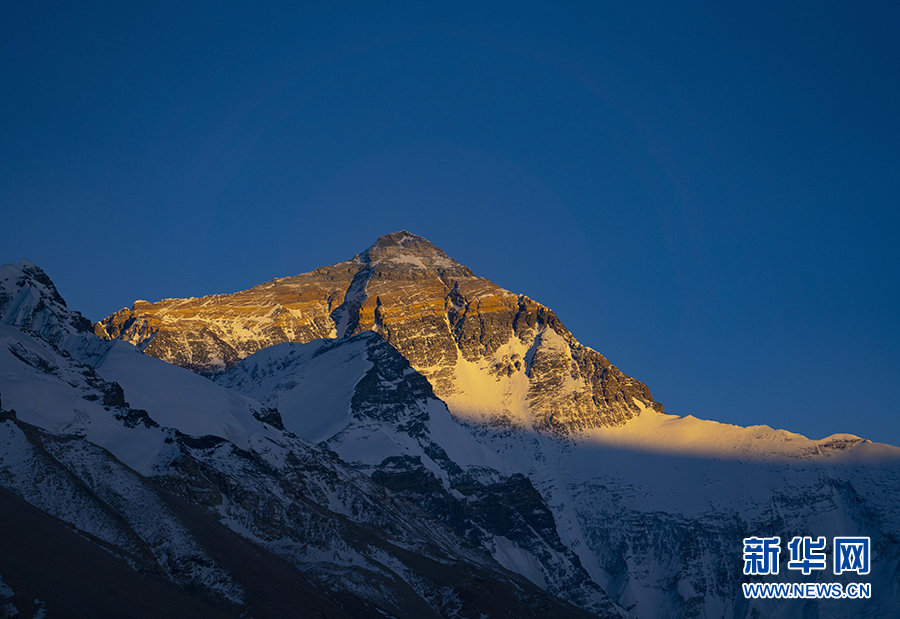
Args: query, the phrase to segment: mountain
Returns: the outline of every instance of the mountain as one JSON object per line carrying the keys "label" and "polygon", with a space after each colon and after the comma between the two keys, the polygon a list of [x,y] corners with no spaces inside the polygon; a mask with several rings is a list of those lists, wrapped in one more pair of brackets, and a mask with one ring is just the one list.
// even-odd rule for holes
{"label": "mountain", "polygon": [[[603,597],[591,592],[581,572],[620,609],[640,617],[846,615],[845,601],[749,600],[742,597],[742,538],[755,535],[870,536],[877,557],[893,557],[900,548],[900,450],[847,434],[816,440],[763,426],[745,428],[664,413],[643,384],[621,372],[600,354],[580,344],[548,308],[478,277],[423,238],[402,231],[384,236],[351,260],[301,275],[277,279],[236,294],[136,304],[94,325],[100,337],[126,339],[149,354],[214,377],[217,383],[280,410],[285,427],[329,449],[377,483],[400,493],[489,552],[505,566],[587,610],[604,607]],[[853,611],[868,616],[892,616],[900,601],[898,562],[885,559],[870,578],[881,595],[854,603]],[[568,582],[577,582],[585,593],[565,594]],[[783,566],[778,579],[788,582],[796,576]],[[503,518],[484,517],[479,506],[484,505]],[[466,494],[472,479],[479,485],[475,494]],[[502,520],[527,524],[503,529]]]}
{"label": "mountain", "polygon": [[[229,295],[136,304],[93,326],[100,339],[63,302],[47,276],[28,262],[0,268],[0,440],[0,483],[14,510],[36,509],[63,524],[24,532],[61,538],[66,525],[120,562],[108,570],[117,580],[139,574],[143,594],[162,583],[175,596],[186,594],[210,613],[275,617],[299,595],[310,614],[367,616],[836,617],[893,617],[900,600],[900,449],[843,433],[817,440],[763,426],[741,427],[664,413],[644,385],[624,375],[598,353],[578,343],[549,309],[480,278],[422,238],[404,232],[383,236],[372,247],[346,262]],[[872,573],[863,576],[817,572],[805,577],[788,569],[786,548],[772,582],[869,582],[874,594],[867,600],[748,600],[740,584],[760,580],[743,575],[742,540],[748,536],[865,536],[872,540]],[[0,560],[0,602],[35,607],[61,598],[35,592],[14,562]],[[45,587],[56,591],[59,574],[50,571]]]}
{"label": "mountain", "polygon": [[[126,616],[158,615],[159,609],[176,607],[193,616],[353,616],[382,614],[406,617],[493,614],[500,616],[580,616],[584,613],[509,570],[448,525],[340,460],[335,453],[285,430],[277,412],[191,372],[146,356],[126,343],[98,340],[78,314],[68,309],[47,275],[26,261],[0,267],[0,508],[20,520],[4,526],[0,556],[0,602],[5,613],[64,615],[83,609]],[[70,575],[70,570],[99,552],[95,573]]]}
{"label": "mountain", "polygon": [[478,276],[423,238],[404,231],[383,236],[353,259],[297,276],[275,279],[242,292],[187,299],[167,299],[153,304],[141,300],[94,325],[100,338],[126,340],[151,356],[210,375],[225,370],[256,351],[282,342],[306,342],[322,338],[343,338],[368,330],[379,334],[429,380],[437,394],[456,416],[565,436],[581,430],[621,424],[639,413],[641,406],[661,411],[645,385],[621,372],[601,354],[579,343],[550,309],[522,295],[514,294]]}

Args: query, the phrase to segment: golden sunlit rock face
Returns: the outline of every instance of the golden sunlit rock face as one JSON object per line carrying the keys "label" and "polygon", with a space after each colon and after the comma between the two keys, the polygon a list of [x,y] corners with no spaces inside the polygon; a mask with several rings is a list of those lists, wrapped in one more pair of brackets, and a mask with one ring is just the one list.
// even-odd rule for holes
{"label": "golden sunlit rock face", "polygon": [[296,276],[276,279],[237,293],[186,299],[168,299],[155,303],[139,301],[94,325],[99,337],[125,340],[143,349],[145,353],[208,375],[227,369],[262,348],[284,342],[305,342],[321,338],[345,337],[366,330],[376,332],[405,356],[412,366],[428,378],[435,391],[458,417],[495,425],[507,425],[564,435],[590,428],[620,424],[640,412],[639,404],[662,411],[645,385],[621,372],[599,353],[580,344],[548,308],[524,296],[511,293],[471,272],[425,239],[404,231],[386,235],[353,259]]}

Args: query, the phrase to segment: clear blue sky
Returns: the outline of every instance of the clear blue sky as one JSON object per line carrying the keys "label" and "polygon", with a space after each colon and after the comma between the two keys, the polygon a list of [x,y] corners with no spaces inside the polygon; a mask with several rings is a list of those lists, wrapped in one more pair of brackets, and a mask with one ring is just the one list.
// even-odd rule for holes
{"label": "clear blue sky", "polygon": [[668,411],[743,424],[765,423],[818,437],[843,430],[900,445],[900,292],[900,215],[900,10],[897,3],[752,3],[726,8],[720,3],[516,3],[505,5],[410,3],[316,3],[319,8],[158,4],[139,9],[122,5],[5,3],[0,11],[0,263],[27,257],[48,271],[70,304],[95,321],[139,298],[150,299],[232,291],[351,257],[385,232],[404,228],[427,237],[484,277],[551,306],[580,339],[647,384]]}

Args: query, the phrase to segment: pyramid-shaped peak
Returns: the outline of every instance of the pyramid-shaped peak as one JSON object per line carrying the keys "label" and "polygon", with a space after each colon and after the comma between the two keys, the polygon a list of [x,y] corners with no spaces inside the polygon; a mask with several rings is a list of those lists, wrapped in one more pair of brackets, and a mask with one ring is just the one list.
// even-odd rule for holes
{"label": "pyramid-shaped peak", "polygon": [[79,332],[89,332],[93,329],[91,323],[79,313],[68,309],[64,300],[48,275],[40,267],[23,258],[19,263],[12,263],[0,266],[0,323],[15,327],[35,334],[54,345],[61,343],[67,336]]}
{"label": "pyramid-shaped peak", "polygon": [[431,255],[438,253],[444,254],[445,253],[429,241],[423,237],[411,233],[405,230],[382,235],[376,241],[368,250],[369,254],[383,252],[395,254],[400,253],[410,255]]}
{"label": "pyramid-shaped peak", "polygon": [[28,286],[41,290],[45,294],[50,296],[55,302],[65,306],[65,302],[59,294],[53,282],[43,269],[23,257],[18,263],[11,263],[0,266],[0,289],[4,289],[14,282],[17,288],[22,288]]}
{"label": "pyramid-shaped peak", "polygon": [[0,270],[5,276],[9,277],[13,275],[17,276],[21,276],[25,274],[36,273],[40,273],[45,275],[42,269],[26,258],[22,258],[18,263],[10,263],[0,266]]}
{"label": "pyramid-shaped peak", "polygon": [[382,268],[393,266],[414,268],[439,269],[459,268],[461,265],[451,258],[442,250],[423,237],[416,235],[404,230],[380,236],[374,244],[358,257],[364,262],[373,265],[378,265]]}

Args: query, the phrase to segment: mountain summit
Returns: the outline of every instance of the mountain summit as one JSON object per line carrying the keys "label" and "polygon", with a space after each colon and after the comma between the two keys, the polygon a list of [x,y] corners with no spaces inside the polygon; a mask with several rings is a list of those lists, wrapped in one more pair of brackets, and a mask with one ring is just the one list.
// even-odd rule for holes
{"label": "mountain summit", "polygon": [[563,435],[592,428],[622,424],[646,409],[662,410],[645,385],[623,373],[599,353],[579,343],[549,308],[479,277],[424,238],[404,231],[383,235],[373,245],[350,260],[291,277],[276,279],[237,293],[186,299],[166,299],[153,304],[141,300],[95,324],[95,333],[104,339],[125,339],[153,356],[211,376],[230,368],[254,352],[282,342],[307,342],[323,338],[345,338],[364,331],[376,331],[424,375],[457,417]]}
{"label": "mountain summit", "polygon": [[424,238],[404,230],[382,236],[366,250],[357,256],[360,261],[373,267],[379,266],[383,268],[397,267],[401,268],[408,267],[442,271],[460,269],[465,270],[469,276],[473,275],[470,271],[451,258],[442,250]]}
{"label": "mountain summit", "polygon": [[16,264],[8,264],[0,266],[0,323],[39,334],[45,339],[57,344],[74,334],[90,332],[92,323],[79,313],[69,309],[53,283],[44,271],[25,258]]}

